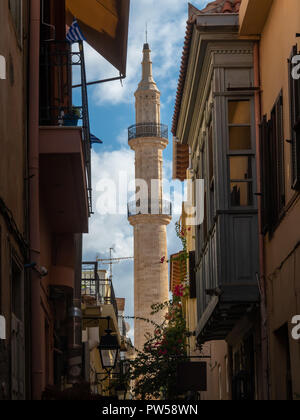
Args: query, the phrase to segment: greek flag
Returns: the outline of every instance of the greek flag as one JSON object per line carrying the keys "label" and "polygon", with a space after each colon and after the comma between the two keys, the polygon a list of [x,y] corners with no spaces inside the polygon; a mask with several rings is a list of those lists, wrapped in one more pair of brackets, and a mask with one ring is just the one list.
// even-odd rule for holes
{"label": "greek flag", "polygon": [[71,43],[72,43],[85,40],[85,38],[78,24],[77,19],[74,19],[74,20],[67,34],[66,39]]}
{"label": "greek flag", "polygon": [[92,145],[95,144],[103,144],[103,141],[101,140],[91,133],[90,134],[90,141]]}

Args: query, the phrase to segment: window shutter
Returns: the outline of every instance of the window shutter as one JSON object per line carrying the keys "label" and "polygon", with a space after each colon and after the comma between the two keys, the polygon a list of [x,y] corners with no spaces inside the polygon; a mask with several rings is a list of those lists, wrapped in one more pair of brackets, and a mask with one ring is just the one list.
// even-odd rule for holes
{"label": "window shutter", "polygon": [[261,191],[262,195],[261,208],[262,232],[265,236],[269,229],[270,213],[270,155],[269,132],[269,125],[267,120],[267,116],[264,116],[262,121],[260,125],[260,151],[261,159],[260,163],[261,169]]}
{"label": "window shutter", "polygon": [[298,190],[300,189],[300,80],[294,80],[292,76],[292,57],[297,55],[297,45],[295,45],[292,50],[291,56],[289,60],[289,75],[290,81],[289,85],[290,95],[290,105],[291,127],[291,165],[292,187],[293,189]]}
{"label": "window shutter", "polygon": [[195,251],[193,251],[189,253],[189,270],[190,288],[190,298],[192,299],[196,298],[197,295],[196,290],[196,276],[195,267],[196,269],[195,260]]}
{"label": "window shutter", "polygon": [[278,195],[277,199],[278,207],[278,215],[279,217],[285,205],[285,175],[284,152],[284,140],[283,117],[283,97],[281,93],[277,101],[276,106],[276,136],[277,158],[277,165],[278,187]]}
{"label": "window shutter", "polygon": [[275,229],[285,205],[285,175],[284,171],[285,167],[284,162],[284,149],[283,126],[283,106],[282,91],[271,112],[271,118],[268,124],[269,126],[268,140],[270,151],[269,155],[270,163],[269,184],[270,194],[269,198],[270,230],[272,231]]}

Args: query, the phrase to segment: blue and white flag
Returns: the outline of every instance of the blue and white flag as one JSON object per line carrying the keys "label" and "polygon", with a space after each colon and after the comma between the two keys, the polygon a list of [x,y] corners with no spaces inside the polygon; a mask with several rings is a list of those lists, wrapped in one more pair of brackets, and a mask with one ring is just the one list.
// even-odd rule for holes
{"label": "blue and white flag", "polygon": [[90,134],[90,140],[91,144],[103,144],[103,141],[101,140],[91,133]]}
{"label": "blue and white flag", "polygon": [[85,41],[85,38],[78,24],[77,18],[76,20],[75,18],[66,36],[66,38],[68,41],[72,43],[80,41]]}

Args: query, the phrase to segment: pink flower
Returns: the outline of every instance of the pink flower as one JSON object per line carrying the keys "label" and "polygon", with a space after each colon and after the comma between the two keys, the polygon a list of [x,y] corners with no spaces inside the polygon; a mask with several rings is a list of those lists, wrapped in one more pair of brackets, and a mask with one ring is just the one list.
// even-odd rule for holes
{"label": "pink flower", "polygon": [[175,296],[179,297],[183,297],[184,286],[182,285],[178,285],[175,287],[174,294]]}

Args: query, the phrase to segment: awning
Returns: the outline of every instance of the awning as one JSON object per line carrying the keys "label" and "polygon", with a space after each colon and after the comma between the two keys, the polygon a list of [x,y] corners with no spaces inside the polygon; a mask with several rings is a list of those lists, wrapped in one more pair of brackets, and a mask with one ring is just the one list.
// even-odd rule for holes
{"label": "awning", "polygon": [[127,50],[130,0],[66,0],[67,16],[67,22],[70,26],[75,17],[88,43],[116,68],[124,77],[126,74]]}

